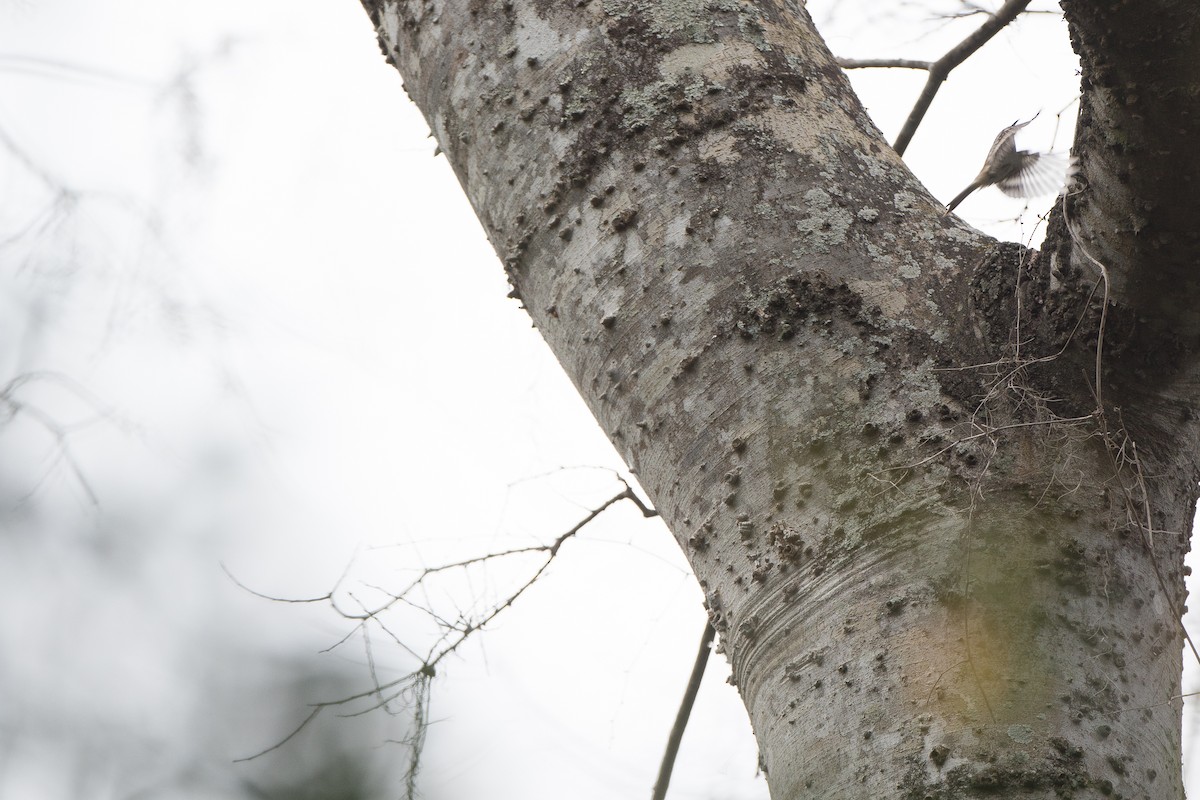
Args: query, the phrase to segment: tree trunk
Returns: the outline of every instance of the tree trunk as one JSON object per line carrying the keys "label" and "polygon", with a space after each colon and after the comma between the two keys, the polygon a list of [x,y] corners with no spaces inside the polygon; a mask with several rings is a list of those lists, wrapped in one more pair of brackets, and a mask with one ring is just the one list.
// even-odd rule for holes
{"label": "tree trunk", "polygon": [[[1078,145],[1087,186],[1059,214],[1043,254],[996,242],[948,216],[881,139],[797,0],[714,0],[364,0],[384,49],[427,117],[533,320],[662,515],[692,564],[752,721],[775,798],[1179,797],[1182,569],[1197,487],[1195,208],[1195,159],[1175,173],[1162,152],[1197,132],[1196,86],[1194,2],[1152,3],[1173,9],[1171,46],[1191,59],[1160,92],[1127,35],[1154,35],[1113,17],[1140,14],[1145,4],[1091,3],[1074,27],[1086,92]],[[1169,174],[1168,190],[1135,169],[1143,155]],[[1101,327],[1100,262],[1110,275],[1109,306]],[[1138,225],[1161,225],[1152,241],[1136,238]]]}

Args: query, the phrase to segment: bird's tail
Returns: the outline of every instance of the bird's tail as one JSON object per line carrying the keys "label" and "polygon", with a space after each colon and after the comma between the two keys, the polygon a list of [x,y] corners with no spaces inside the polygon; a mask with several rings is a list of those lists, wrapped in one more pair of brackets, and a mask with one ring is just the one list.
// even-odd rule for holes
{"label": "bird's tail", "polygon": [[969,185],[948,203],[945,210],[944,215],[948,215],[969,195],[982,186],[982,183],[977,180]]}

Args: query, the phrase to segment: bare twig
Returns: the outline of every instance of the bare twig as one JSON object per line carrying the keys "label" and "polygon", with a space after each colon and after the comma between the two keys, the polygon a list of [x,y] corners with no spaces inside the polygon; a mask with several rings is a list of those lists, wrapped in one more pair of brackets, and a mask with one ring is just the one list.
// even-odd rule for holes
{"label": "bare twig", "polygon": [[233,763],[241,763],[253,760],[270,753],[282,747],[290,741],[296,736],[314,719],[318,716],[325,707],[324,705],[317,705],[302,722],[285,737],[272,746],[250,756],[233,759]]}
{"label": "bare twig", "polygon": [[897,154],[903,154],[924,117],[941,86],[951,71],[975,52],[1024,11],[1030,0],[1007,0],[1007,2],[974,32],[930,66],[927,82],[916,102],[893,146]]}
{"label": "bare twig", "polygon": [[[415,784],[428,726],[430,684],[441,661],[459,649],[468,638],[484,628],[535,584],[557,556],[562,545],[614,504],[629,499],[646,518],[657,516],[657,512],[640,499],[624,480],[618,477],[623,489],[586,513],[581,519],[549,543],[511,549],[423,568],[405,586],[389,591],[361,580],[358,584],[384,595],[383,602],[369,606],[345,586],[350,564],[325,595],[300,598],[285,598],[250,589],[221,565],[235,585],[256,596],[278,602],[301,604],[326,602],[342,618],[356,623],[352,631],[327,650],[336,649],[360,632],[366,648],[370,687],[355,694],[312,704],[313,711],[281,741],[253,755],[237,760],[248,761],[273,752],[296,736],[324,709],[331,706],[342,707],[341,717],[355,717],[380,709],[395,713],[388,705],[401,698],[413,715],[411,732],[400,742],[411,750],[405,778],[407,797],[415,797]],[[425,582],[435,576],[451,572],[467,572],[478,565],[512,556],[541,553],[543,558],[527,579],[501,599],[471,614],[441,615],[434,610],[428,598],[412,597],[412,593],[425,591]],[[410,608],[428,617],[441,630],[432,645],[419,654],[385,624],[384,613],[394,609]],[[380,681],[368,628],[373,623],[420,664],[415,669],[392,680]],[[347,598],[358,608],[347,608],[341,598]]]}
{"label": "bare twig", "polygon": [[652,800],[664,800],[670,780],[674,764],[701,682],[711,650],[711,645],[715,635],[715,631],[710,621],[705,623],[704,629],[690,677],[667,743],[656,782],[653,789]]}

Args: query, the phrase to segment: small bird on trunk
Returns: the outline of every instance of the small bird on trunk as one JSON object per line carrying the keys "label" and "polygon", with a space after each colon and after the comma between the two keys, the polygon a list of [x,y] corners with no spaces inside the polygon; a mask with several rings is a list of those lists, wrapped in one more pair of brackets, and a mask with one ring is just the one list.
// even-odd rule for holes
{"label": "small bird on trunk", "polygon": [[977,177],[961,192],[948,203],[945,211],[947,215],[968,196],[979,188],[994,185],[1006,194],[1015,197],[1029,197],[1045,193],[1055,188],[1059,181],[1056,172],[1059,159],[1052,155],[1016,149],[1015,135],[1033,119],[1023,122],[1016,121],[998,134]]}

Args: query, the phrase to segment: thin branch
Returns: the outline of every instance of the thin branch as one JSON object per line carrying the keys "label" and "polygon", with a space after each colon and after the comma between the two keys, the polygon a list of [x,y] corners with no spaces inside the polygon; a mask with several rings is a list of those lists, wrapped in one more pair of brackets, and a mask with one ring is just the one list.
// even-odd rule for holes
{"label": "thin branch", "polygon": [[233,763],[241,763],[251,761],[268,754],[282,747],[301,732],[312,720],[316,718],[325,707],[324,705],[318,705],[295,729],[284,738],[270,747],[255,754],[250,756],[233,759]]}
{"label": "thin branch", "polygon": [[651,518],[659,516],[659,512],[647,506],[631,488],[622,480],[626,487],[625,494],[625,498],[630,500],[639,510],[645,518]]}
{"label": "thin branch", "polygon": [[706,621],[699,647],[689,680],[667,743],[652,795],[652,800],[664,800],[670,780],[674,764],[701,682],[711,650],[711,645],[715,635],[715,631],[710,621]]}
{"label": "thin branch", "polygon": [[975,52],[1024,11],[1030,0],[1007,0],[1001,8],[973,33],[935,62],[928,70],[928,79],[893,146],[897,153],[902,156],[941,86],[951,71]]}
{"label": "thin branch", "polygon": [[1102,374],[1104,337],[1109,299],[1109,277],[1107,267],[1092,255],[1084,244],[1082,239],[1072,226],[1070,217],[1067,211],[1067,200],[1070,193],[1065,191],[1062,195],[1063,217],[1072,240],[1079,250],[1097,269],[1103,282],[1104,290],[1097,336],[1097,342],[1095,356],[1095,385],[1094,390],[1098,409],[1102,414],[1104,410],[1102,387]]}
{"label": "thin branch", "polygon": [[899,68],[921,70],[929,70],[933,68],[935,62],[905,59],[889,59],[883,58],[869,59],[836,58],[837,63],[844,69],[879,68]]}
{"label": "thin branch", "polygon": [[414,706],[414,726],[412,735],[408,737],[405,742],[409,748],[409,761],[405,775],[405,797],[410,800],[414,800],[417,796],[417,790],[416,783],[429,725],[428,715],[430,698],[429,687],[430,676],[426,675],[423,680],[418,682],[416,686],[417,694]]}
{"label": "thin branch", "polygon": [[[413,711],[413,733],[402,742],[411,749],[405,780],[408,798],[415,797],[415,783],[428,727],[430,683],[437,673],[437,664],[457,650],[475,633],[483,629],[535,584],[550,566],[565,543],[610,507],[624,500],[630,500],[646,518],[657,516],[657,512],[636,495],[627,482],[618,477],[623,489],[586,513],[579,521],[547,544],[523,547],[423,568],[414,580],[394,593],[360,580],[361,585],[386,595],[387,600],[372,609],[352,592],[343,590],[353,559],[326,595],[305,598],[288,598],[269,595],[250,588],[237,579],[224,564],[220,566],[235,585],[252,595],[277,602],[300,604],[326,602],[344,619],[356,621],[354,629],[327,650],[341,646],[361,630],[367,654],[370,688],[336,699],[312,704],[314,710],[285,738],[259,753],[236,760],[249,761],[277,750],[297,735],[326,707],[345,707],[366,700],[364,707],[343,711],[339,717],[356,717],[381,709],[394,713],[387,706],[403,697]],[[520,586],[472,617],[462,615],[456,620],[447,618],[409,598],[409,593],[424,588],[424,582],[436,575],[456,570],[466,572],[477,565],[504,557],[541,552],[542,561]],[[441,628],[440,636],[423,656],[418,653],[385,625],[382,616],[396,606],[409,607],[427,615]],[[419,667],[393,680],[380,681],[368,627],[373,622],[420,663]],[[358,610],[340,608],[337,601],[339,594],[348,597]]]}
{"label": "thin branch", "polygon": [[[939,15],[939,17],[947,19],[959,19],[981,15],[990,15],[992,12],[988,9],[970,2],[963,2],[963,10]],[[1042,9],[1027,9],[1022,13],[1033,15],[1053,15],[1062,17],[1062,10]]]}
{"label": "thin branch", "polygon": [[81,466],[68,446],[69,430],[60,425],[51,417],[38,408],[19,401],[7,394],[7,389],[0,392],[0,403],[8,409],[8,421],[22,413],[32,418],[40,425],[55,439],[57,450],[54,460],[27,495],[19,501],[23,503],[31,497],[50,476],[59,463],[65,462],[92,506],[99,507],[100,501]]}
{"label": "thin branch", "polygon": [[323,595],[309,598],[288,598],[270,595],[260,592],[249,587],[238,579],[223,562],[219,562],[219,566],[234,585],[252,595],[259,598],[281,603],[296,604],[306,604],[326,601],[330,600],[346,576],[353,561],[346,566],[342,574],[329,592]]}
{"label": "thin branch", "polygon": [[43,168],[32,156],[28,154],[4,128],[0,128],[0,144],[31,174],[41,181],[46,187],[60,196],[75,198],[79,194],[65,187],[65,183]]}
{"label": "thin branch", "polygon": [[67,79],[83,81],[103,81],[135,87],[148,89],[155,88],[156,82],[134,75],[106,69],[101,67],[35,56],[0,53],[0,72],[29,74],[34,77],[47,78],[57,81]]}

